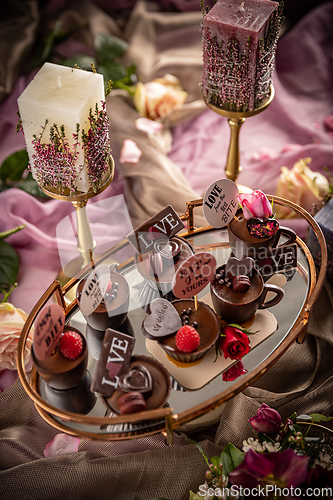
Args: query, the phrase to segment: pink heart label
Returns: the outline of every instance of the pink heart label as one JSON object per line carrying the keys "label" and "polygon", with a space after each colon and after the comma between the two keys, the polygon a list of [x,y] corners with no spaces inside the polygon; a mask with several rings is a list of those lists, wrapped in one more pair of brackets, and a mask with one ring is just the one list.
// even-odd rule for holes
{"label": "pink heart label", "polygon": [[59,304],[52,304],[43,307],[36,319],[34,325],[33,344],[33,348],[36,358],[42,361],[46,359],[51,355],[58,343],[65,326],[65,315],[63,310]]}
{"label": "pink heart label", "polygon": [[216,260],[214,256],[207,252],[202,252],[191,256],[185,260],[177,270],[177,271],[173,278],[172,288],[175,296],[182,299],[186,298],[190,298],[196,295],[207,286],[212,279],[213,279],[216,267]]}

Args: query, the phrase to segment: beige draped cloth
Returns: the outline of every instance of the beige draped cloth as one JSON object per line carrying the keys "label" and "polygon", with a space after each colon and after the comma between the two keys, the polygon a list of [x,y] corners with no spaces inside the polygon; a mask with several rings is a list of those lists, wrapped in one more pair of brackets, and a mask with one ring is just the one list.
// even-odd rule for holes
{"label": "beige draped cloth", "polygon": [[[19,380],[0,395],[0,498],[15,500],[97,500],[148,500],[158,497],[164,497],[170,500],[188,500],[188,490],[197,491],[199,485],[204,483],[206,466],[197,449],[186,441],[185,433],[199,441],[209,456],[219,454],[229,441],[241,447],[242,440],[254,433],[247,419],[255,414],[261,403],[265,402],[278,410],[284,419],[295,411],[299,413],[319,412],[327,415],[333,412],[333,291],[327,284],[313,310],[304,345],[293,344],[278,362],[251,387],[235,397],[224,406],[222,416],[215,422],[189,429],[185,427],[175,433],[173,446],[166,446],[162,434],[123,442],[95,442],[82,439],[77,453],[44,458],[43,453],[46,444],[59,432],[44,422],[23,389]],[[192,45],[192,34],[199,29],[200,13],[160,13],[155,3],[138,2],[126,24],[124,33],[130,44],[129,57],[137,61],[140,76],[144,82],[170,71],[188,83],[189,103],[171,117],[163,132],[151,138],[135,128],[134,122],[138,116],[128,95],[114,91],[108,102],[108,111],[111,122],[111,139],[118,172],[124,180],[125,195],[134,226],[168,204],[172,204],[179,213],[183,213],[186,201],[197,198],[203,194],[193,191],[180,171],[166,156],[171,140],[169,125],[195,116],[203,109],[199,88],[201,60],[198,56],[198,48]],[[103,29],[110,33],[121,34],[120,25],[95,6],[85,0],[70,3],[70,8],[61,15],[67,23],[89,20],[89,27],[77,36],[91,43],[93,34]],[[119,153],[125,138],[133,138],[143,152],[142,162],[136,165],[119,163]],[[179,39],[186,40],[185,46],[179,46]],[[200,213],[196,224],[204,223]]]}

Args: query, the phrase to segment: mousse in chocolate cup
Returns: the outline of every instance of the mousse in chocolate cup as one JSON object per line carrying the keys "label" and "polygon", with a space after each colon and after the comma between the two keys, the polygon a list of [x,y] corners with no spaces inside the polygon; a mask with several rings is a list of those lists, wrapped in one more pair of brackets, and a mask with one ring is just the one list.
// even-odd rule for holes
{"label": "mousse in chocolate cup", "polygon": [[[228,272],[227,264],[216,269],[214,278],[210,284],[211,295],[213,306],[216,312],[221,319],[228,323],[234,323],[241,324],[251,319],[258,309],[265,309],[273,306],[277,304],[282,300],[284,293],[282,289],[276,285],[270,284],[265,284],[261,275],[253,266],[248,273],[234,274]],[[274,292],[274,297],[268,301],[264,302],[268,291]],[[244,261],[253,259],[247,257]],[[234,258],[230,258],[229,262]]]}
{"label": "mousse in chocolate cup", "polygon": [[[127,317],[130,297],[130,289],[125,277],[118,273],[110,270],[110,278],[109,285],[104,298],[94,311],[91,314],[84,316],[87,322],[93,329],[104,332],[108,328],[117,329],[124,322]],[[83,288],[86,282],[85,278],[78,283],[76,294],[79,307]]]}
{"label": "mousse in chocolate cup", "polygon": [[195,306],[195,302],[193,299],[179,300],[172,301],[172,305],[176,310],[180,318],[180,327],[177,331],[158,340],[159,344],[166,353],[172,358],[181,362],[193,362],[203,357],[211,348],[217,340],[220,332],[220,322],[214,311],[205,303],[198,301],[198,306],[196,311]]}
{"label": "mousse in chocolate cup", "polygon": [[45,396],[47,401],[54,406],[68,411],[72,411],[80,413],[88,413],[92,408],[96,402],[96,398],[90,391],[91,376],[87,369],[88,357],[88,353],[86,341],[83,335],[76,329],[70,326],[65,326],[63,333],[57,345],[51,355],[42,361],[36,357],[32,345],[32,358],[36,369],[40,376],[45,382]]}

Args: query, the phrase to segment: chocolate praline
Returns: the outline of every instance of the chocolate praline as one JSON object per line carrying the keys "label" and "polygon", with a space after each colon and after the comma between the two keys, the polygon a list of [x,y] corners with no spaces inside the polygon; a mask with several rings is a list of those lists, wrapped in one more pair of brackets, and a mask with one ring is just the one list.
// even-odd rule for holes
{"label": "chocolate praline", "polygon": [[[110,279],[113,284],[118,283],[117,294],[112,300],[104,300],[100,303],[92,314],[85,316],[87,323],[93,328],[103,332],[108,328],[116,329],[124,322],[127,316],[128,312],[130,296],[130,291],[129,286],[125,278],[120,274],[110,270]],[[86,279],[82,279],[78,284],[76,294],[79,306],[80,308],[80,300],[82,292]]]}
{"label": "chocolate praline", "polygon": [[184,300],[180,299],[171,302],[180,316],[183,310],[192,311],[188,315],[188,324],[194,326],[200,336],[200,345],[193,353],[184,353],[177,348],[175,340],[177,332],[173,335],[167,337],[158,342],[159,344],[168,355],[174,359],[181,362],[193,362],[203,357],[215,343],[219,335],[221,326],[218,318],[214,311],[206,304],[199,301],[197,310],[195,310],[195,303],[193,299]]}

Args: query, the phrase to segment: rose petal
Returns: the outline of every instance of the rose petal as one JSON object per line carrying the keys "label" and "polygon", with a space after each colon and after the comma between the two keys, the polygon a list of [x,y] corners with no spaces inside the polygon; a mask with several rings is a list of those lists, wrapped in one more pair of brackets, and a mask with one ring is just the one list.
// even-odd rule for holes
{"label": "rose petal", "polygon": [[6,369],[0,372],[0,392],[2,392],[14,384],[18,376],[18,372],[16,370]]}
{"label": "rose petal", "polygon": [[77,452],[79,447],[80,439],[76,437],[61,433],[56,435],[52,441],[47,444],[43,452],[44,456],[47,458],[58,455],[62,455],[64,454]]}
{"label": "rose petal", "polygon": [[127,140],[124,140],[123,146],[120,153],[120,157],[119,159],[120,163],[138,163],[142,155],[142,152],[134,141],[130,139],[125,139]]}
{"label": "rose petal", "polygon": [[135,122],[136,128],[149,134],[155,134],[165,126],[163,124],[147,118],[138,118]]}

